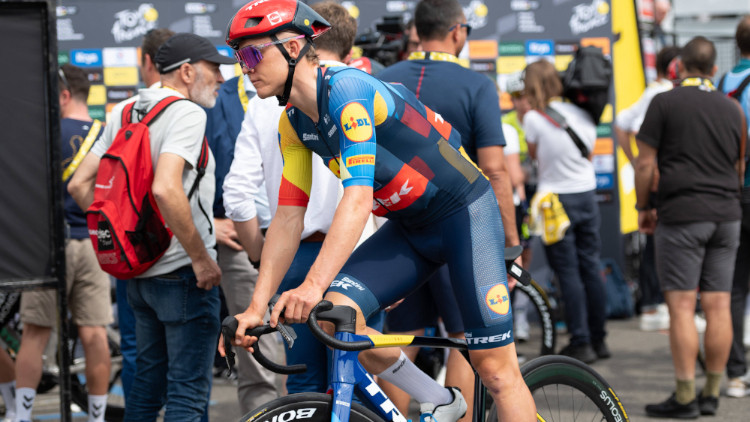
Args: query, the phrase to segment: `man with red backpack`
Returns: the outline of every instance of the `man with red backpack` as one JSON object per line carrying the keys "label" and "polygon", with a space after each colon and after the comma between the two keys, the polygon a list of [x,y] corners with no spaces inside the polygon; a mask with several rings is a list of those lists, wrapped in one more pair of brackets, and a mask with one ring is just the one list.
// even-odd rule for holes
{"label": "man with red backpack", "polygon": [[[128,282],[128,299],[136,318],[137,363],[135,381],[126,405],[126,420],[156,420],[160,409],[166,404],[164,420],[196,421],[201,418],[209,398],[215,334],[218,330],[220,268],[216,263],[212,205],[214,198],[214,160],[204,140],[206,113],[198,106],[213,107],[219,86],[223,81],[218,64],[232,64],[234,60],[221,55],[209,41],[193,34],[181,33],[173,36],[160,47],[155,57],[155,63],[161,75],[161,87],[140,90],[138,100],[130,106],[124,104],[113,109],[113,118],[100,142],[95,145],[70,183],[69,190],[81,207],[88,210],[89,232],[102,266],[121,278],[136,277]],[[153,170],[153,181],[146,186],[146,196],[139,195],[132,180]],[[139,223],[149,214],[157,216],[145,222],[145,228],[127,226],[131,202]],[[133,145],[149,145],[147,153],[135,159],[124,139]],[[118,172],[112,164],[113,157],[127,170]],[[121,195],[107,195],[122,186]],[[145,170],[127,172],[128,166]],[[165,249],[161,249],[163,237],[167,240]],[[150,158],[151,166],[142,166]]]}

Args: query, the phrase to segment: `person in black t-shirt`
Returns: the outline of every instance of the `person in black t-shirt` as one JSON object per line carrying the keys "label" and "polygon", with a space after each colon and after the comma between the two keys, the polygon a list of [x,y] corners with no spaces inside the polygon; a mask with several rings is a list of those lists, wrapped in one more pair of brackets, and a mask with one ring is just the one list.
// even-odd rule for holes
{"label": "person in black t-shirt", "polygon": [[[716,72],[716,51],[712,42],[703,37],[694,37],[683,49],[679,73],[685,77],[678,88],[654,96],[637,137],[639,152],[635,175],[639,227],[645,233],[654,233],[655,239],[657,273],[670,314],[670,342],[676,381],[676,392],[664,402],[645,406],[648,416],[691,418],[716,414],[720,383],[731,344],[730,292],[739,234],[741,213],[739,195],[743,172],[745,148],[744,126],[740,107],[715,89],[710,79]],[[707,324],[705,337],[706,383],[698,398],[695,391],[695,366],[699,340],[693,317],[697,295],[696,288],[700,289],[701,304],[706,316]],[[657,165],[659,173],[657,209],[647,209],[649,190]]]}

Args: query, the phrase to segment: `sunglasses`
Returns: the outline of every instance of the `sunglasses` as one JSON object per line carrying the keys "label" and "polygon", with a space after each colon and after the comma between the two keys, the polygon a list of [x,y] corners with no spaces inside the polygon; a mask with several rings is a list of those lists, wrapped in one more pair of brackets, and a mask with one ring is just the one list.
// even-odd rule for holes
{"label": "sunglasses", "polygon": [[63,90],[70,90],[70,86],[64,73],[62,69],[60,68],[58,68],[58,75],[62,82],[64,86]]}
{"label": "sunglasses", "polygon": [[304,38],[306,35],[300,35],[256,45],[248,45],[234,52],[235,57],[241,66],[248,69],[253,69],[263,58],[261,50],[271,45],[278,44],[282,44],[290,40]]}
{"label": "sunglasses", "polygon": [[470,36],[472,28],[469,24],[465,23],[462,23],[451,26],[449,29],[449,32],[452,31],[458,27],[463,27],[467,29],[467,37]]}

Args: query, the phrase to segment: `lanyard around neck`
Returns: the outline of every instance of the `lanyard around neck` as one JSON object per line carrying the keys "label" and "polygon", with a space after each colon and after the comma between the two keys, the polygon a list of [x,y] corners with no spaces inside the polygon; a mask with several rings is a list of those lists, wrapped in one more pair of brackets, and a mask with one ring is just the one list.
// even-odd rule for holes
{"label": "lanyard around neck", "polygon": [[447,53],[441,52],[432,52],[416,51],[418,52],[413,52],[409,55],[408,60],[423,60],[444,61],[456,63],[459,63],[459,59],[455,55]]}
{"label": "lanyard around neck", "polygon": [[687,78],[683,80],[680,84],[680,86],[687,87],[698,87],[702,90],[709,91],[714,91],[715,88],[711,80],[705,78],[697,77],[690,77],[692,78]]}

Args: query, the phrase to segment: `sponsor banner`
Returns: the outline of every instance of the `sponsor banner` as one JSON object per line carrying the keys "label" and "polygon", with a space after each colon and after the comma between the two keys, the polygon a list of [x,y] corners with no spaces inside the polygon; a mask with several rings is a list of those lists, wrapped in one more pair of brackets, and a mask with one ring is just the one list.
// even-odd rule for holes
{"label": "sponsor banner", "polygon": [[103,84],[104,80],[103,69],[101,68],[84,68],[84,70],[90,83],[95,84]]}
{"label": "sponsor banner", "polygon": [[526,43],[526,56],[546,56],[554,54],[554,41],[550,40],[527,40]]}
{"label": "sponsor banner", "polygon": [[557,70],[561,72],[566,70],[571,61],[573,60],[574,56],[572,55],[556,55],[554,61],[554,65]]}
{"label": "sponsor banner", "polygon": [[88,106],[103,106],[106,102],[106,90],[105,86],[101,85],[91,85],[89,90],[89,94],[87,102]]}
{"label": "sponsor banner", "polygon": [[609,154],[614,154],[614,141],[610,138],[601,138],[596,140],[595,145],[593,151],[592,151],[594,155]]}
{"label": "sponsor banner", "polygon": [[124,68],[104,68],[104,81],[107,86],[134,86],[138,85],[139,79],[138,69],[135,67],[128,67]]}
{"label": "sponsor banner", "polygon": [[106,67],[137,67],[139,62],[137,53],[138,49],[131,47],[118,47],[116,48],[105,48],[102,50],[103,54],[103,65]]}
{"label": "sponsor banner", "polygon": [[135,95],[138,91],[138,87],[132,86],[134,87],[113,87],[107,88],[106,93],[106,99],[108,103],[114,102],[116,103],[122,101],[131,97]]}
{"label": "sponsor banner", "polygon": [[581,38],[581,46],[592,46],[597,47],[601,49],[604,55],[608,56],[611,54],[610,43],[610,39],[607,37],[599,37],[595,38]]}
{"label": "sponsor banner", "polygon": [[526,54],[526,50],[524,42],[502,42],[498,44],[498,56],[522,56]]}
{"label": "sponsor banner", "polygon": [[69,63],[70,59],[69,54],[67,51],[59,51],[58,54],[58,65],[61,66],[65,64]]}
{"label": "sponsor banner", "polygon": [[522,56],[510,56],[506,57],[502,57],[497,59],[497,72],[503,74],[519,72],[525,69],[527,62],[526,57]]}
{"label": "sponsor banner", "polygon": [[88,67],[97,67],[101,68],[103,64],[102,55],[102,51],[98,49],[80,49],[78,50],[71,50],[70,55],[70,63],[79,67],[87,68]]}
{"label": "sponsor banner", "polygon": [[597,174],[602,173],[613,173],[615,169],[615,162],[613,154],[602,154],[600,155],[595,155],[592,157],[592,161],[594,169]]}
{"label": "sponsor banner", "polygon": [[607,174],[596,174],[596,190],[610,190],[614,188],[614,175],[611,173]]}
{"label": "sponsor banner", "polygon": [[468,42],[469,52],[469,57],[472,59],[493,59],[497,57],[498,49],[498,45],[497,41],[491,40],[471,40]]}
{"label": "sponsor banner", "polygon": [[89,106],[88,108],[89,114],[93,119],[97,119],[101,121],[106,121],[106,116],[105,107],[99,106]]}

